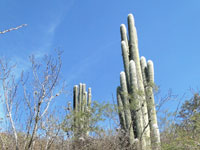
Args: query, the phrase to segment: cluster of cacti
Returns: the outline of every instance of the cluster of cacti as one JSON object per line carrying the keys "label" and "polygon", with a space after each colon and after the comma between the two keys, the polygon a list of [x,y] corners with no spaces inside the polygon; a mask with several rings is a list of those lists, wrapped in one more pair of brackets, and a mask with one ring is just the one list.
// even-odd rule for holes
{"label": "cluster of cacti", "polygon": [[86,84],[84,84],[80,83],[79,86],[77,85],[74,86],[73,91],[73,109],[74,117],[73,130],[75,137],[84,137],[88,135],[89,135],[89,126],[90,118],[91,100],[91,88],[88,88],[88,93],[86,90]]}
{"label": "cluster of cacti", "polygon": [[160,150],[160,136],[157,121],[156,111],[154,101],[153,87],[154,83],[154,72],[153,63],[150,59],[147,63],[145,57],[139,57],[138,44],[137,34],[134,21],[133,15],[129,13],[128,18],[128,23],[129,39],[128,39],[125,25],[123,24],[120,26],[122,55],[123,56],[124,72],[120,72],[120,85],[117,89],[117,95],[118,109],[121,128],[125,131],[126,135],[128,135],[130,144],[137,144],[143,150]]}

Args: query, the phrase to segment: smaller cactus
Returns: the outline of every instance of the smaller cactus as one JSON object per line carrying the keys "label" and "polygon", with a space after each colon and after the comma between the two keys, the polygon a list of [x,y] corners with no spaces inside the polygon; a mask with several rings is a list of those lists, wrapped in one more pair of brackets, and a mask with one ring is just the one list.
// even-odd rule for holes
{"label": "smaller cactus", "polygon": [[91,88],[88,88],[88,93],[86,90],[86,84],[84,84],[80,83],[79,86],[77,85],[74,86],[73,91],[73,103],[74,121],[73,128],[74,136],[77,137],[84,137],[89,135],[89,115],[91,107]]}

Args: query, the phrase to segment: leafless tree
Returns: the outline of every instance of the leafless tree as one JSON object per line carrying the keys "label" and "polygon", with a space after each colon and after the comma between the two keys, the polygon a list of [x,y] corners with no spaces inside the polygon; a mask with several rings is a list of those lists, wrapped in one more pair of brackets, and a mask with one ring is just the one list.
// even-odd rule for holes
{"label": "leafless tree", "polygon": [[[8,118],[11,128],[12,132],[14,136],[15,143],[16,149],[17,150],[19,149],[18,144],[18,137],[14,120],[13,115],[14,104],[16,107],[16,103],[17,104],[15,100],[16,98],[16,94],[18,86],[18,83],[16,83],[15,78],[12,73],[12,71],[15,67],[15,65],[10,66],[7,62],[2,59],[1,61],[0,59],[0,72],[1,90],[2,88],[1,97],[2,101],[5,107],[5,113],[7,118]],[[2,144],[3,142],[4,144],[2,136],[1,134]],[[5,147],[5,146],[3,143],[3,147]]]}
{"label": "leafless tree", "polygon": [[[16,79],[14,74],[14,70],[16,65],[11,66],[6,62],[0,60],[0,79],[1,83],[0,85],[2,90],[1,97],[6,114],[7,118],[3,118],[8,121],[8,124],[12,130],[11,134],[15,142],[15,149],[17,150],[22,149],[26,150],[35,149],[39,142],[37,143],[38,139],[44,138],[45,145],[44,149],[50,149],[54,141],[60,132],[61,127],[55,117],[53,110],[51,106],[52,102],[63,92],[63,87],[59,83],[60,78],[59,77],[62,63],[61,62],[61,54],[62,53],[58,52],[57,58],[50,56],[45,56],[43,60],[38,59],[33,56],[30,57],[31,66],[30,73],[26,73],[22,72],[21,79]],[[3,140],[3,134],[0,133],[0,140],[2,148],[6,148],[6,141]],[[7,136],[9,135],[7,131]],[[19,97],[16,96],[19,95]]]}
{"label": "leafless tree", "polygon": [[43,128],[45,123],[44,118],[48,117],[47,116],[50,105],[53,100],[62,93],[63,89],[61,88],[60,90],[56,89],[57,83],[58,85],[60,71],[61,67],[61,61],[60,54],[58,54],[58,60],[55,61],[52,57],[48,57],[48,56],[45,57],[43,62],[41,62],[45,64],[38,63],[38,61],[32,55],[30,58],[32,66],[32,72],[33,76],[32,81],[33,81],[31,85],[32,86],[31,90],[27,88],[26,83],[29,83],[25,77],[25,80],[22,73],[22,77],[21,81],[24,91],[24,97],[27,107],[29,111],[29,115],[26,129],[27,129],[25,140],[24,149],[32,149],[34,146],[37,133],[40,128],[39,127],[40,124],[43,123]]}

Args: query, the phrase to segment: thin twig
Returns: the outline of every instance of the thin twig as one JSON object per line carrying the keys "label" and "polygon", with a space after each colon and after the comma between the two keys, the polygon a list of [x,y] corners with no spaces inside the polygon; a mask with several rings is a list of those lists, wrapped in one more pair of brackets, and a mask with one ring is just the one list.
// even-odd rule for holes
{"label": "thin twig", "polygon": [[21,28],[27,26],[27,24],[23,24],[14,28],[12,28],[2,31],[0,31],[0,34],[4,34],[11,31],[20,29]]}

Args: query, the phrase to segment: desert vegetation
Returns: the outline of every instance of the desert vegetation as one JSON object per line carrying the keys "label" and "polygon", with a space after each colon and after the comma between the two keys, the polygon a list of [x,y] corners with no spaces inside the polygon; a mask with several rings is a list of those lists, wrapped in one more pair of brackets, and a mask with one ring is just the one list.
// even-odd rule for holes
{"label": "desert vegetation", "polygon": [[[156,104],[154,95],[158,89],[154,81],[154,67],[152,59],[147,61],[144,56],[140,57],[139,53],[136,27],[133,15],[129,13],[128,18],[128,31],[123,23],[120,27],[121,39],[121,46],[124,69],[120,74],[119,86],[116,88],[116,92],[113,103],[96,101],[92,99],[92,87],[87,88],[85,83],[76,83],[80,85],[74,85],[73,92],[73,99],[69,100],[62,108],[57,108],[54,104],[59,102],[59,99],[65,98],[65,83],[63,78],[61,78],[62,64],[62,52],[56,51],[54,56],[47,55],[43,58],[38,59],[33,55],[29,57],[31,66],[29,73],[21,71],[19,76],[16,76],[16,69],[17,65],[4,58],[0,58],[0,96],[2,107],[4,114],[0,119],[0,149],[5,150],[96,150],[192,150],[196,150],[200,149],[200,97],[198,92],[193,92],[191,98],[178,106],[176,111],[172,113],[167,112],[158,116],[159,112],[163,105],[174,97],[170,94],[161,102]],[[8,32],[24,27],[25,25],[0,32],[0,34],[5,34]],[[110,128],[104,128],[109,124]]]}

